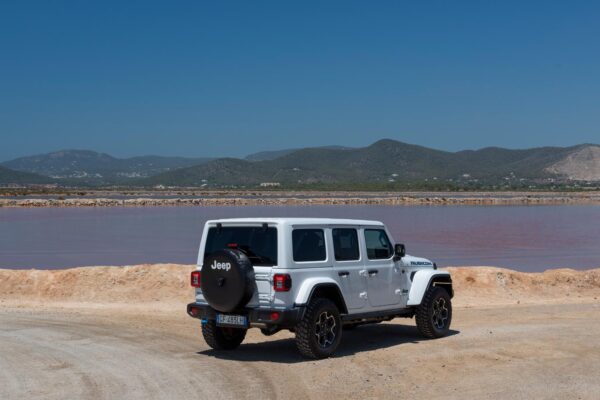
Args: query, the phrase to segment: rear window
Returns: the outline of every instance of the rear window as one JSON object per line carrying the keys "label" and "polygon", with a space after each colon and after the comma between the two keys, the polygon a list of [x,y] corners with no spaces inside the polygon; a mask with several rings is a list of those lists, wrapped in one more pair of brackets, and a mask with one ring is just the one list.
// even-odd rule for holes
{"label": "rear window", "polygon": [[322,229],[296,229],[292,231],[293,257],[294,261],[298,262],[319,261],[324,261],[326,258],[326,250],[325,246],[324,233]]}
{"label": "rear window", "polygon": [[215,227],[209,229],[206,242],[204,258],[208,257],[212,252],[232,247],[236,247],[245,252],[250,259],[253,265],[262,266],[270,266],[277,265],[277,229],[272,227],[233,227],[221,227],[220,229]]}
{"label": "rear window", "polygon": [[336,261],[344,261],[357,260],[360,258],[359,253],[358,237],[356,229],[341,228],[339,229],[333,229],[332,232],[335,256]]}

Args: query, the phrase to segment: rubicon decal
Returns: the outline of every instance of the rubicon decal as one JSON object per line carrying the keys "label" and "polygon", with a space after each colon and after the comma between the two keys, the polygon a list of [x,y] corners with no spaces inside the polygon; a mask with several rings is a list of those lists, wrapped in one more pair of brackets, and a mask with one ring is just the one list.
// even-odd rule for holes
{"label": "rubicon decal", "polygon": [[231,263],[227,262],[222,263],[218,262],[215,260],[211,266],[212,269],[223,270],[227,272],[228,271],[231,269]]}

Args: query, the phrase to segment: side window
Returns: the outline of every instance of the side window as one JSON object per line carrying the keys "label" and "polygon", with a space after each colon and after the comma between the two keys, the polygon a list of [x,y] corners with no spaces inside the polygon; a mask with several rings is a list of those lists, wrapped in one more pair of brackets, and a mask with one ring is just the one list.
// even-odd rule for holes
{"label": "side window", "polygon": [[294,229],[292,233],[293,257],[294,261],[298,262],[313,261],[324,261],[326,258],[326,253],[324,233],[323,229]]}
{"label": "side window", "polygon": [[358,237],[356,229],[342,228],[338,229],[333,229],[332,234],[334,247],[335,259],[338,261],[343,261],[358,260],[360,257],[359,252]]}
{"label": "side window", "polygon": [[367,257],[370,259],[387,259],[393,256],[393,248],[384,230],[380,229],[365,229],[364,231],[367,253]]}

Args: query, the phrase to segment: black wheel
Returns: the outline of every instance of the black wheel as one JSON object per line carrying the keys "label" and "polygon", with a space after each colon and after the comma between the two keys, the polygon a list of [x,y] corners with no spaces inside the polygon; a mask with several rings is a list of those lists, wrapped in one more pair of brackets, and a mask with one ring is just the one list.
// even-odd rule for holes
{"label": "black wheel", "polygon": [[450,327],[452,316],[452,309],[451,300],[446,290],[439,287],[431,287],[425,294],[421,304],[417,309],[416,316],[416,323],[419,330],[426,338],[438,338],[447,335]]}
{"label": "black wheel", "polygon": [[218,327],[213,319],[202,324],[202,334],[207,344],[212,348],[216,350],[229,350],[237,348],[241,344],[245,337],[247,329],[223,327]]}
{"label": "black wheel", "polygon": [[317,298],[310,301],[303,318],[296,327],[296,343],[299,350],[302,355],[308,358],[320,359],[329,357],[335,352],[341,340],[342,330],[342,326],[339,311],[334,303],[327,299],[321,298]]}

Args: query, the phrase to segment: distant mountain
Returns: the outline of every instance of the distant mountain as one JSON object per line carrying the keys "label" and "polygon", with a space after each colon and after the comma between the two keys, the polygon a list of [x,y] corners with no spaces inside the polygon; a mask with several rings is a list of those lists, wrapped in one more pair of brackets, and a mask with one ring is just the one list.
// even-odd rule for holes
{"label": "distant mountain", "polygon": [[600,146],[594,145],[585,145],[580,147],[576,150],[570,153],[565,157],[548,168],[549,172],[574,180],[583,181],[600,181]]}
{"label": "distant mountain", "polygon": [[54,182],[53,179],[43,176],[35,174],[13,170],[0,166],[0,185],[15,184],[49,184]]}
{"label": "distant mountain", "polygon": [[464,187],[499,186],[520,187],[538,183],[584,181],[600,182],[600,145],[586,144],[570,147],[549,147],[515,150],[494,147],[456,152],[446,152],[384,138],[364,148],[333,146],[261,152],[249,155],[246,159],[226,158],[216,159],[150,156],[118,158],[106,154],[83,150],[68,150],[16,159],[2,164],[5,168],[0,170],[0,183],[61,183],[67,185],[109,185],[113,184],[150,186],[159,185],[169,186],[240,187],[254,187],[263,183],[276,182],[284,186],[304,186],[314,184],[356,186],[375,185],[392,187],[399,184],[442,184]]}
{"label": "distant mountain", "polygon": [[[271,151],[264,151],[251,154],[245,157],[245,160],[252,161],[258,161],[273,160],[303,149],[299,148],[295,148],[293,149],[287,149]],[[351,149],[351,147],[333,145],[331,146],[326,146],[318,147],[316,148],[327,149],[344,150]]]}
{"label": "distant mountain", "polygon": [[128,158],[118,158],[102,153],[86,150],[66,150],[19,158],[2,163],[3,166],[19,171],[28,172],[73,182],[81,182],[102,184],[111,183],[125,182],[133,178],[140,178],[147,177],[178,168],[201,164],[210,160],[209,158],[162,157],[158,156],[144,156]]}
{"label": "distant mountain", "polygon": [[318,183],[331,184],[351,184],[409,182],[457,182],[477,184],[515,184],[519,182],[537,182],[554,179],[571,179],[600,180],[598,145],[582,145],[564,148],[548,147],[519,150],[492,148],[454,152],[441,151],[388,139],[384,139],[364,148],[345,149],[319,148],[308,148],[289,152],[276,158],[259,161],[252,161],[229,158],[217,159],[200,165],[162,173],[139,182],[149,185],[182,186],[254,186],[264,182],[278,182],[284,185],[297,185]]}

